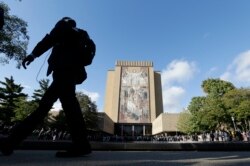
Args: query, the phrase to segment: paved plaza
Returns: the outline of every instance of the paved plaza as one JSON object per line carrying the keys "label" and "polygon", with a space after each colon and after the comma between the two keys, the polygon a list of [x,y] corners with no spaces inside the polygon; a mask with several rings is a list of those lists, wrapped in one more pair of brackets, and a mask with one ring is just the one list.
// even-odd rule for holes
{"label": "paved plaza", "polygon": [[175,165],[179,165],[216,166],[228,166],[232,165],[249,166],[250,164],[250,151],[209,151],[211,152],[205,151],[200,152],[196,151],[94,151],[91,155],[83,157],[73,158],[56,158],[54,155],[56,151],[54,150],[18,150],[11,156],[4,156],[0,155],[0,166],[114,166],[112,165],[121,166],[148,166]]}

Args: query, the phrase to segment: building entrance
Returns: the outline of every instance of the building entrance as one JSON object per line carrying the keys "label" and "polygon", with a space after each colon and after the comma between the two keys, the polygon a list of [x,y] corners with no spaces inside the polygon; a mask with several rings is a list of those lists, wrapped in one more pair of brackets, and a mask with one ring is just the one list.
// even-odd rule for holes
{"label": "building entrance", "polygon": [[115,135],[127,137],[131,137],[144,136],[148,136],[152,135],[152,125],[150,124],[115,124]]}

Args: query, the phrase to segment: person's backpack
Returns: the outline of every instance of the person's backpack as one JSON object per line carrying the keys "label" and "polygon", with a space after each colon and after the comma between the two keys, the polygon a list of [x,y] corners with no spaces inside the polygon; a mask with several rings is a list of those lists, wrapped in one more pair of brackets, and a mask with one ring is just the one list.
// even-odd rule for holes
{"label": "person's backpack", "polygon": [[82,49],[78,51],[80,52],[78,53],[80,53],[82,57],[83,55],[82,59],[83,57],[81,64],[82,62],[84,66],[87,66],[91,64],[94,58],[96,51],[96,46],[92,39],[90,39],[86,31],[79,29],[79,30],[81,34],[80,45],[79,49]]}
{"label": "person's backpack", "polygon": [[84,61],[84,65],[86,66],[91,64],[95,55],[96,49],[95,43],[94,43],[92,39],[87,39],[89,40],[85,41],[84,50],[85,57]]}

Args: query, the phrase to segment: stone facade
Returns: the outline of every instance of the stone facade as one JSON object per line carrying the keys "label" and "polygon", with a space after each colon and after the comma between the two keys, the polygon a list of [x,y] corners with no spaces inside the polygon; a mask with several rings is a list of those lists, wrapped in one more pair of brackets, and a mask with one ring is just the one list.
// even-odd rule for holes
{"label": "stone facade", "polygon": [[[152,135],[152,122],[163,112],[162,91],[161,80],[161,76],[159,72],[155,72],[153,68],[153,63],[150,61],[117,61],[114,70],[109,70],[107,74],[106,91],[104,106],[104,112],[107,116],[109,120],[108,125],[103,128],[104,131],[112,134],[133,136],[136,135]],[[112,120],[115,125],[110,125]]]}

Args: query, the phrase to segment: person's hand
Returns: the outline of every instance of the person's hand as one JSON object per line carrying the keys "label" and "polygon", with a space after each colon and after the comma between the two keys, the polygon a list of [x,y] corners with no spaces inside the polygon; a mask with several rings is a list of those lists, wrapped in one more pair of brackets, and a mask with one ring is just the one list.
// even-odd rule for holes
{"label": "person's hand", "polygon": [[34,62],[34,56],[30,55],[28,55],[22,62],[22,67],[23,65],[24,69],[26,69],[26,65],[29,65],[33,60]]}

